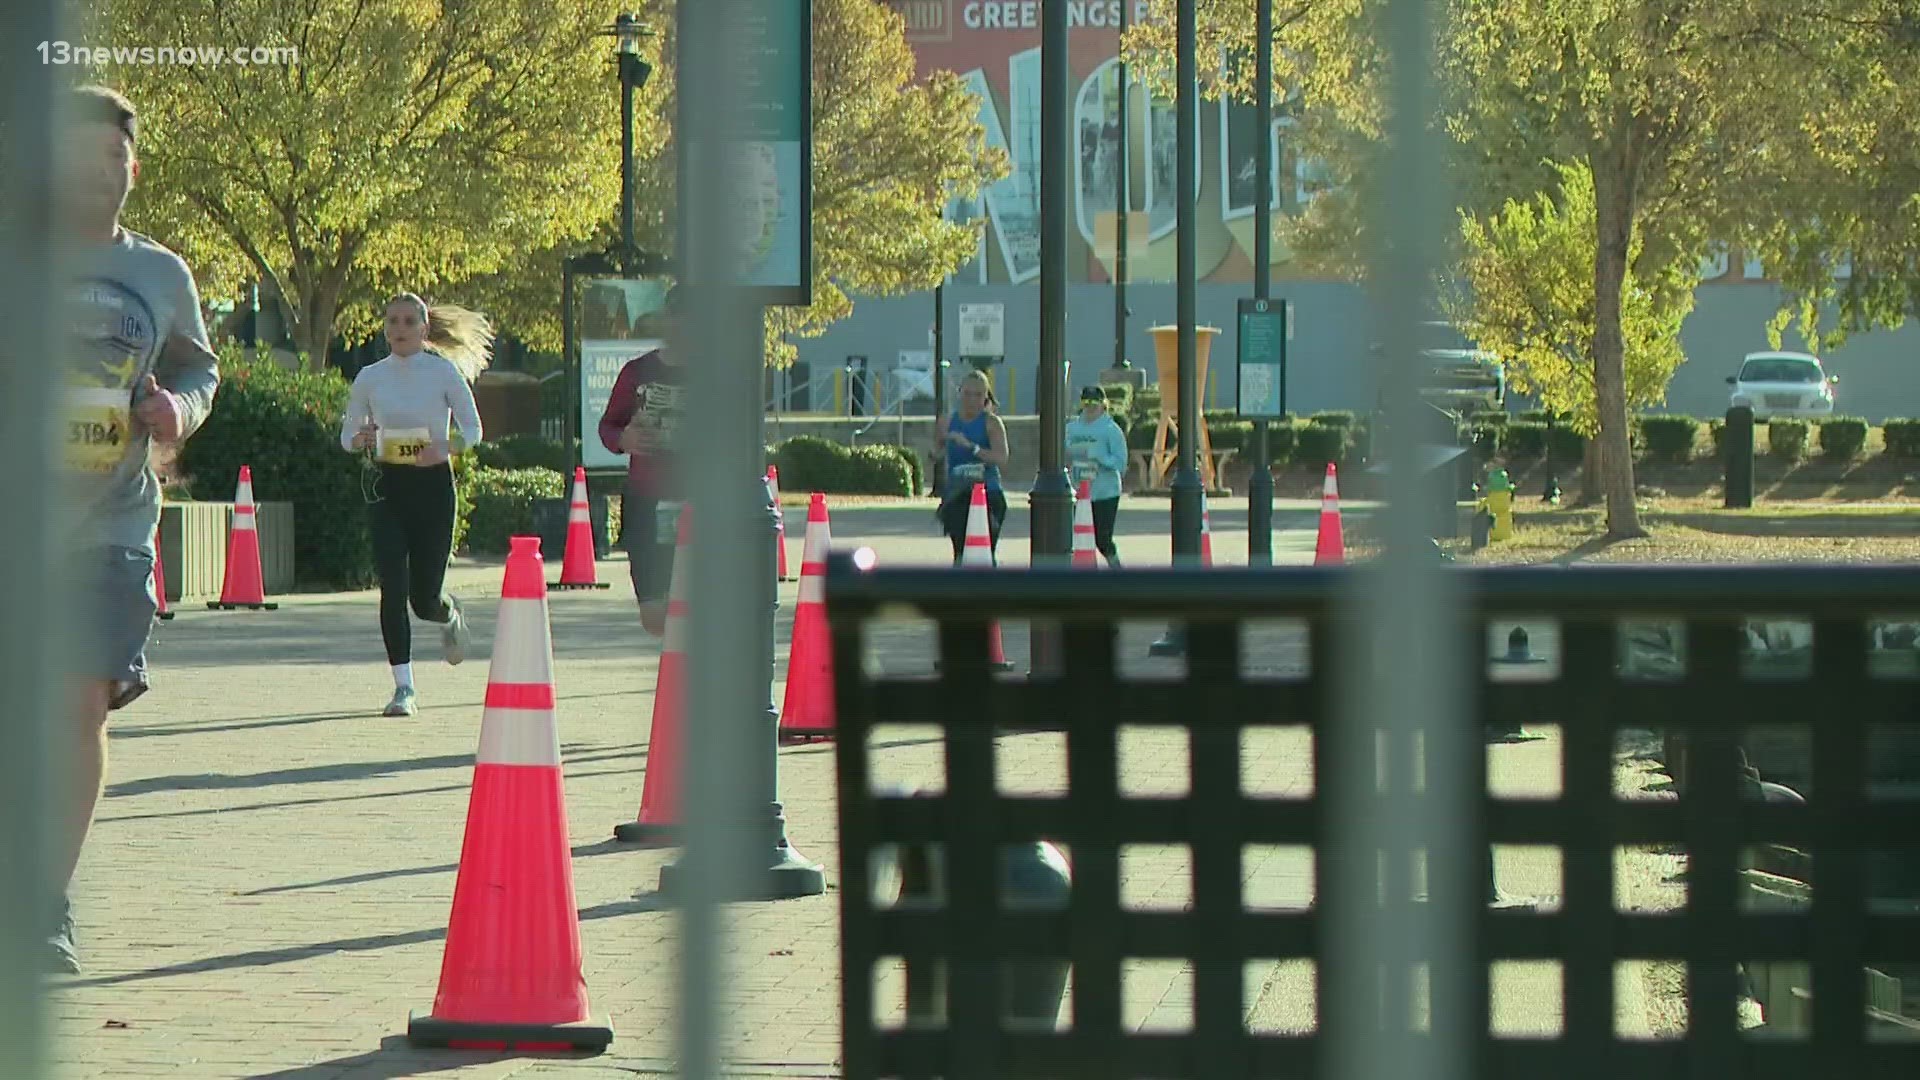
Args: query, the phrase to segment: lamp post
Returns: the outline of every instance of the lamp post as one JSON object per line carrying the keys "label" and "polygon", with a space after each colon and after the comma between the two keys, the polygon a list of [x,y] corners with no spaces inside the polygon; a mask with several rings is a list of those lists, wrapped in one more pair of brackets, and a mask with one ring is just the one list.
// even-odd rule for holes
{"label": "lamp post", "polygon": [[[946,372],[944,320],[944,278],[934,288],[934,313],[932,335],[932,390],[935,431],[939,422],[946,414]],[[944,500],[946,457],[943,444],[933,449],[929,470],[931,495],[937,500]]]}
{"label": "lamp post", "polygon": [[1176,188],[1177,226],[1176,259],[1177,290],[1178,424],[1179,438],[1176,471],[1171,484],[1172,548],[1175,563],[1197,563],[1199,557],[1203,488],[1197,464],[1201,412],[1197,396],[1196,301],[1195,297],[1197,212],[1195,207],[1197,122],[1195,111],[1197,87],[1195,5],[1189,1],[1177,4],[1176,83]]}
{"label": "lamp post", "polygon": [[636,256],[633,183],[634,179],[634,94],[647,83],[652,68],[639,54],[640,37],[651,32],[632,13],[622,12],[617,16],[611,34],[615,37],[621,90],[622,128],[621,197],[621,249],[619,263],[623,274],[636,273]]}
{"label": "lamp post", "polygon": [[[1062,562],[1069,554],[1073,494],[1064,467],[1064,412],[1066,323],[1068,114],[1070,109],[1067,0],[1043,0],[1041,56],[1040,313],[1038,372],[1038,468],[1029,503],[1033,563]],[[1059,671],[1061,641],[1057,627],[1036,622],[1032,629],[1032,667],[1038,671]]]}
{"label": "lamp post", "polygon": [[1125,54],[1125,38],[1130,28],[1132,0],[1121,0],[1119,20],[1120,45],[1117,63],[1117,76],[1119,92],[1114,280],[1115,330],[1113,369],[1124,370],[1132,367],[1126,356],[1126,338],[1129,312],[1126,296],[1128,277],[1130,198],[1129,176],[1130,170],[1130,79]]}
{"label": "lamp post", "polygon": [[[1256,198],[1254,220],[1254,295],[1257,300],[1269,299],[1272,186],[1272,0],[1256,0],[1256,121],[1259,130],[1256,161]],[[1255,566],[1272,564],[1272,510],[1273,486],[1270,468],[1269,421],[1263,418],[1253,420],[1253,463],[1248,492],[1249,563]],[[1285,366],[1280,369],[1282,413],[1285,408]]]}

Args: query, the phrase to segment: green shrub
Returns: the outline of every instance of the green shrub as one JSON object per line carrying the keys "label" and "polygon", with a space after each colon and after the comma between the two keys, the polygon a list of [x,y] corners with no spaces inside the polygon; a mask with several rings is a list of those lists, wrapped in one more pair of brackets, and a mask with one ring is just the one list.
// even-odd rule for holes
{"label": "green shrub", "polygon": [[1691,455],[1698,441],[1699,421],[1691,416],[1651,414],[1638,417],[1643,444],[1650,453],[1673,458],[1684,458]]}
{"label": "green shrub", "polygon": [[1295,456],[1297,441],[1297,425],[1290,420],[1284,421],[1275,421],[1268,424],[1270,458],[1269,463],[1286,463]]}
{"label": "green shrub", "polygon": [[1314,413],[1309,418],[1311,422],[1328,426],[1351,427],[1355,424],[1356,416],[1353,412],[1341,410],[1331,410]]}
{"label": "green shrub", "polygon": [[1589,441],[1587,437],[1571,427],[1564,424],[1556,424],[1546,430],[1546,443],[1554,459],[1563,462],[1578,462],[1584,459],[1587,445]]}
{"label": "green shrub", "polygon": [[1708,420],[1707,427],[1712,446],[1717,457],[1725,454],[1725,419],[1716,417]]}
{"label": "green shrub", "polygon": [[1820,425],[1818,440],[1820,448],[1825,455],[1839,459],[1851,459],[1858,456],[1865,448],[1869,426],[1863,418],[1835,416],[1828,419]]}
{"label": "green shrub", "polygon": [[1772,453],[1787,458],[1800,458],[1805,452],[1811,428],[1807,421],[1796,419],[1774,419],[1768,423],[1768,444]]}
{"label": "green shrub", "polygon": [[520,434],[482,443],[474,447],[472,455],[476,465],[490,469],[503,470],[542,468],[571,475],[577,456],[561,444],[533,434]]}
{"label": "green shrub", "polygon": [[[560,471],[537,468],[507,470],[477,467],[469,473],[463,486],[472,507],[467,526],[464,551],[477,555],[504,555],[509,551],[509,537],[534,534],[533,504],[536,500],[568,498],[568,478]],[[547,553],[550,563],[554,557]]]}
{"label": "green shrub", "polygon": [[1549,410],[1534,409],[1536,410],[1524,410],[1512,416],[1516,420],[1546,425],[1553,416]]}
{"label": "green shrub", "polygon": [[1316,419],[1296,429],[1294,459],[1298,464],[1315,469],[1322,469],[1328,463],[1340,463],[1345,461],[1353,447],[1352,431],[1345,425],[1337,423],[1325,423]]}
{"label": "green shrub", "polygon": [[1885,421],[1882,428],[1886,451],[1891,454],[1904,457],[1920,457],[1920,419],[1898,418]]}
{"label": "green shrub", "polygon": [[[1158,412],[1137,418],[1127,433],[1126,443],[1130,450],[1138,450],[1151,449],[1154,445],[1159,419]],[[1170,434],[1169,445],[1173,441]]]}
{"label": "green shrub", "polygon": [[222,382],[206,424],[183,446],[176,470],[196,499],[231,501],[241,465],[251,466],[255,498],[261,501],[287,501],[295,505],[295,578],[302,588],[360,589],[374,582],[374,569],[361,461],[340,447],[339,439],[350,387],[335,369],[318,372],[285,369],[267,355],[249,355],[233,346],[220,351]]}
{"label": "green shrub", "polygon": [[1216,451],[1231,449],[1244,453],[1252,447],[1253,422],[1228,419],[1222,420],[1209,419],[1207,423],[1210,444]]}
{"label": "green shrub", "polygon": [[922,454],[913,448],[896,444],[883,444],[893,450],[906,465],[911,489],[909,494],[918,495],[925,487],[924,480],[925,460]]}
{"label": "green shrub", "polygon": [[799,436],[782,443],[775,451],[773,463],[779,468],[783,491],[907,496],[916,493],[915,465],[898,446],[891,444],[872,444],[852,449],[814,436]]}
{"label": "green shrub", "polygon": [[1500,451],[1507,425],[1499,424],[1483,424],[1475,423],[1468,430],[1469,443],[1481,461],[1491,460]]}
{"label": "green shrub", "polygon": [[1506,424],[1500,438],[1500,447],[1507,458],[1527,458],[1544,456],[1548,447],[1548,428],[1544,422],[1517,420]]}
{"label": "green shrub", "polygon": [[1503,426],[1515,419],[1509,414],[1503,411],[1489,411],[1469,415],[1465,420],[1470,427],[1494,427]]}

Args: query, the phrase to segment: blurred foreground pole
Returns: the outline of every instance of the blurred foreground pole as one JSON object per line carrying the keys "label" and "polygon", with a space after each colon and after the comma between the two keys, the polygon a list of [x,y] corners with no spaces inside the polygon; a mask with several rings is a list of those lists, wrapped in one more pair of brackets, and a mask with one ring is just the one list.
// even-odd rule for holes
{"label": "blurred foreground pole", "polygon": [[[692,513],[688,657],[690,681],[681,860],[662,873],[662,886],[682,907],[679,1077],[712,1080],[721,1075],[724,932],[720,906],[723,902],[820,894],[825,889],[821,868],[800,858],[787,842],[777,790],[777,715],[772,698],[776,523],[764,481],[763,294],[746,287],[746,257],[769,251],[758,224],[777,231],[793,218],[760,221],[750,210],[764,207],[769,183],[802,221],[808,208],[804,174],[790,175],[763,133],[766,88],[778,88],[783,73],[803,83],[811,64],[808,50],[780,40],[784,28],[804,37],[810,25],[806,0],[677,0],[677,145],[680,156],[677,279],[689,291],[670,344],[688,360],[689,408],[680,432],[682,477]],[[803,89],[799,101],[778,103],[804,133],[807,106]],[[730,158],[728,146],[749,151]]]}
{"label": "blurred foreground pole", "polygon": [[[1485,971],[1472,969],[1485,872],[1470,842],[1477,780],[1485,766],[1478,729],[1467,723],[1466,695],[1480,655],[1467,646],[1478,638],[1462,629],[1458,583],[1433,556],[1427,525],[1432,519],[1417,467],[1419,425],[1400,421],[1388,425],[1386,551],[1377,562],[1355,568],[1357,619],[1346,620],[1339,717],[1329,725],[1328,832],[1319,857],[1330,943],[1319,969],[1332,1077],[1463,1080],[1483,1075],[1475,1058],[1486,1032]],[[1433,98],[1431,4],[1426,0],[1387,0],[1384,33],[1388,64],[1388,154],[1385,168],[1369,181],[1370,288],[1375,324],[1383,329],[1387,415],[1412,418],[1420,408],[1416,390],[1417,325],[1432,307],[1432,281],[1441,230],[1452,215],[1438,140],[1429,121]],[[1431,1036],[1416,1036],[1417,1013],[1431,1009]],[[1415,878],[1415,856],[1423,851],[1427,871],[1424,889]],[[1421,970],[1431,982],[1426,993],[1416,989]]]}
{"label": "blurred foreground pole", "polygon": [[8,526],[0,530],[0,593],[8,605],[0,626],[0,721],[5,750],[0,755],[0,879],[0,1076],[33,1080],[48,1075],[40,985],[51,906],[51,792],[66,790],[49,777],[67,765],[64,753],[51,758],[48,734],[69,729],[59,724],[55,669],[63,630],[53,605],[60,585],[51,578],[52,445],[49,421],[60,343],[54,338],[57,270],[51,243],[52,89],[56,68],[37,62],[36,44],[60,38],[55,0],[13,0],[4,6],[5,79],[4,136],[0,146],[0,325],[6,326],[6,355],[0,366],[0,497],[10,509]]}

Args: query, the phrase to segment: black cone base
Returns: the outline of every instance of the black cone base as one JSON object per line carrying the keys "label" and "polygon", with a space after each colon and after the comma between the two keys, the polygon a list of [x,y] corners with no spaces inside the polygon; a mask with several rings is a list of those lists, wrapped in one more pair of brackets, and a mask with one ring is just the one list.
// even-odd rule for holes
{"label": "black cone base", "polygon": [[610,1021],[603,1019],[563,1025],[500,1023],[476,1023],[441,1020],[417,1009],[410,1014],[407,1032],[408,1042],[417,1047],[464,1049],[491,1049],[507,1051],[533,1051],[546,1050],[600,1052],[609,1046],[613,1037]]}

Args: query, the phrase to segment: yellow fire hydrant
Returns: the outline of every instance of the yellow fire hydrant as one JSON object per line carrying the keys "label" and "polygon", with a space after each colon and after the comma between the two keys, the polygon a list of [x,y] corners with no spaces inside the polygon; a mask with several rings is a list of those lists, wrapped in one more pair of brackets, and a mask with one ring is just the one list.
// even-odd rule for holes
{"label": "yellow fire hydrant", "polygon": [[1488,537],[1491,542],[1511,539],[1514,534],[1513,509],[1514,489],[1508,474],[1504,469],[1494,469],[1489,477],[1486,496],[1481,507],[1492,519]]}

